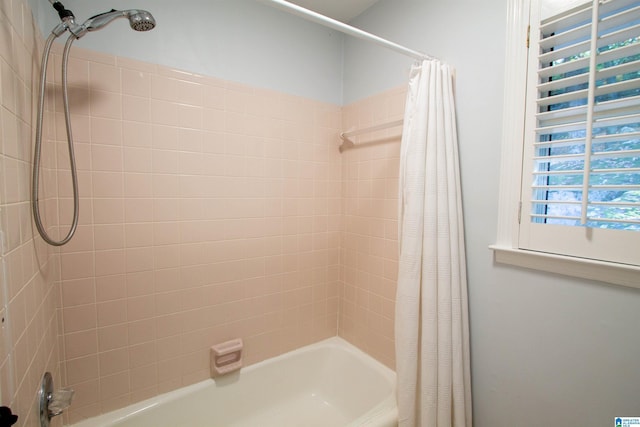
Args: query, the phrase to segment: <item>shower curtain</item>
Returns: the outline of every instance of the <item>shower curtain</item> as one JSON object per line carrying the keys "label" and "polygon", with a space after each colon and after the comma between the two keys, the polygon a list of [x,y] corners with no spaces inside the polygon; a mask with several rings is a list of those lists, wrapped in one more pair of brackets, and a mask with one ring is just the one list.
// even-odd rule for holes
{"label": "shower curtain", "polygon": [[470,356],[464,238],[452,71],[447,65],[431,59],[413,66],[408,89],[401,147],[399,201],[399,243],[400,249],[396,312],[396,366],[398,386],[399,427],[471,427]]}

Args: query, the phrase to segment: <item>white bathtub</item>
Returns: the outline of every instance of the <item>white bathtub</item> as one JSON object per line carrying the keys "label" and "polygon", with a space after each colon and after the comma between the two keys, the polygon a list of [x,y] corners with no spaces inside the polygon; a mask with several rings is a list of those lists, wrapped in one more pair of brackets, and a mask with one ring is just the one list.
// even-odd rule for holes
{"label": "white bathtub", "polygon": [[299,427],[323,427],[354,426],[385,427],[397,426],[397,411],[395,399],[395,373],[345,341],[335,337],[256,364],[242,369],[241,373],[215,380],[209,380],[106,414],[77,423],[74,427]]}

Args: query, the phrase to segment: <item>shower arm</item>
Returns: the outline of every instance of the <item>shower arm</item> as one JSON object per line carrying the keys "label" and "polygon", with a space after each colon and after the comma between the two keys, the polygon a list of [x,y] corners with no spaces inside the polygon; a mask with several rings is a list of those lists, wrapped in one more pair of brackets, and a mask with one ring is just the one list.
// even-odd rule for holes
{"label": "shower arm", "polygon": [[75,21],[75,17],[72,11],[66,9],[64,5],[58,1],[54,0],[49,0],[55,10],[57,11],[61,21],[52,31],[53,34],[55,34],[56,38],[63,34],[64,32],[68,30],[72,33],[76,32],[80,27]]}
{"label": "shower arm", "polygon": [[156,22],[154,18],[148,11],[138,9],[120,10],[112,9],[106,12],[100,13],[91,17],[81,24],[76,23],[74,14],[63,6],[60,2],[49,0],[60,16],[61,22],[51,31],[58,37],[67,30],[78,40],[89,32],[99,30],[106,26],[118,18],[127,18],[132,29],[139,31],[148,31],[152,29],[156,26]]}

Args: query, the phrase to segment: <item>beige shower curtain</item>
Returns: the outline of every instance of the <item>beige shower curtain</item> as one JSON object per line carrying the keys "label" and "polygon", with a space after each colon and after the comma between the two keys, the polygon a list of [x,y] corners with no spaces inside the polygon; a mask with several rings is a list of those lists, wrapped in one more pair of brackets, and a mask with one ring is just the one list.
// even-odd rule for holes
{"label": "beige shower curtain", "polygon": [[452,72],[446,64],[431,60],[417,64],[412,68],[407,97],[401,151],[399,202],[399,240],[400,250],[396,313],[396,368],[398,380],[399,427],[472,427],[471,404],[469,336],[464,237]]}

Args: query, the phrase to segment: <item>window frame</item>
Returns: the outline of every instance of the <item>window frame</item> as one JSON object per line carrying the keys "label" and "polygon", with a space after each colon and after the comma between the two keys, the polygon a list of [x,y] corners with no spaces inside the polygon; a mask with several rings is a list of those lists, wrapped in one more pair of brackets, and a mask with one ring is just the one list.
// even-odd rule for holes
{"label": "window frame", "polygon": [[519,220],[523,210],[521,202],[523,158],[525,147],[525,105],[527,86],[529,28],[532,0],[508,0],[503,106],[499,200],[498,211],[497,236],[495,244],[490,246],[494,253],[495,262],[536,270],[637,288],[640,288],[640,266],[575,257],[521,249],[519,247]]}

